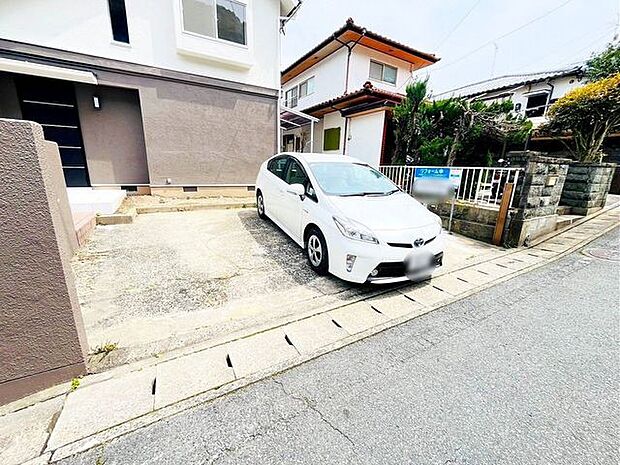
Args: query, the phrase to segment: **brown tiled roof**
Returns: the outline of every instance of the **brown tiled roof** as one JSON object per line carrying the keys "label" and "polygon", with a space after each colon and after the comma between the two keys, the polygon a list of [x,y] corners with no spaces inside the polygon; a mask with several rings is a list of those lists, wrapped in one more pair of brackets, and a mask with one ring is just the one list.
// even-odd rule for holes
{"label": "brown tiled roof", "polygon": [[386,101],[386,103],[397,104],[401,102],[405,95],[387,91],[373,87],[371,83],[367,82],[361,89],[352,92],[346,93],[340,96],[315,105],[302,111],[307,114],[318,117],[335,110],[342,110],[361,103],[368,102],[373,102]]}
{"label": "brown tiled roof", "polygon": [[355,24],[350,17],[342,28],[337,30],[330,36],[286,68],[281,75],[283,84],[320,61],[343,47],[345,43],[357,42],[362,45],[411,63],[417,70],[440,60],[433,54],[425,53],[381,35]]}

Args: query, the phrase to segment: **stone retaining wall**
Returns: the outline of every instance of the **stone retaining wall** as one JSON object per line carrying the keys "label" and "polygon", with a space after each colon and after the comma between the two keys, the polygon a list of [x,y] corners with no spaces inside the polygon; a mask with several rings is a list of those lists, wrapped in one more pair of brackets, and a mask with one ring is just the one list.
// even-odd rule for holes
{"label": "stone retaining wall", "polygon": [[528,157],[522,186],[518,192],[517,209],[511,216],[506,244],[510,246],[520,246],[536,238],[554,231],[557,225],[557,208],[559,204],[569,166],[571,160],[547,157],[536,154],[532,154]]}
{"label": "stone retaining wall", "polygon": [[611,184],[615,168],[615,165],[606,163],[598,164],[589,164],[573,162],[569,167],[564,188],[561,194],[560,205],[571,206],[571,213],[579,215],[587,215],[599,210],[604,206]]}

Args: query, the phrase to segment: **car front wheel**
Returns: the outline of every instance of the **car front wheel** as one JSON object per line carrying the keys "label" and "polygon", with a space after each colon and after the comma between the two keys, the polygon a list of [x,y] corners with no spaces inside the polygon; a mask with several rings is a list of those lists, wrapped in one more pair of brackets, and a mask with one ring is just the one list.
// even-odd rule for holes
{"label": "car front wheel", "polygon": [[328,272],[328,254],[327,245],[324,237],[320,230],[313,228],[308,233],[306,241],[306,253],[310,267],[318,274],[323,275]]}

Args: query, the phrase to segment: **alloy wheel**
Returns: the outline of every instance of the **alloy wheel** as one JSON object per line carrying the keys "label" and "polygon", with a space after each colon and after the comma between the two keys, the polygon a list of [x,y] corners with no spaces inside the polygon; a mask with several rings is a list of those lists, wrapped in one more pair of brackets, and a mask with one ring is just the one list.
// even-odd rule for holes
{"label": "alloy wheel", "polygon": [[308,240],[308,253],[309,259],[312,265],[316,267],[319,267],[321,263],[323,257],[323,253],[321,243],[319,239],[316,235],[311,235]]}

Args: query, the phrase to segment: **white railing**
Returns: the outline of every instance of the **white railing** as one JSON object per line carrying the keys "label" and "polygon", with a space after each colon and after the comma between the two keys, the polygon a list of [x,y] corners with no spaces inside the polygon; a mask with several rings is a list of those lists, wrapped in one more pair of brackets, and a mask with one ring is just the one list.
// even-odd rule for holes
{"label": "white railing", "polygon": [[[511,194],[510,205],[513,206],[515,194],[520,187],[518,184],[522,177],[523,168],[472,167],[448,167],[462,171],[461,180],[456,193],[456,200],[486,205],[500,205],[505,184],[509,182],[513,183],[514,187]],[[412,195],[415,175],[415,168],[432,168],[427,166],[381,165],[380,171],[406,192]]]}

